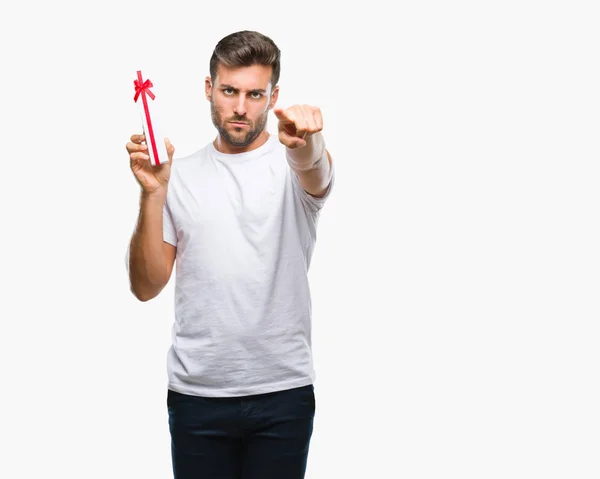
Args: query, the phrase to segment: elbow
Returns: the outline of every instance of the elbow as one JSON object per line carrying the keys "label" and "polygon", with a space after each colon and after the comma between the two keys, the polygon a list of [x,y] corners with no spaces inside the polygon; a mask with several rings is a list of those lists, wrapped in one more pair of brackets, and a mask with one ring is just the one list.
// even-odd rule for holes
{"label": "elbow", "polygon": [[163,288],[154,289],[156,290],[150,290],[145,288],[135,287],[134,285],[130,285],[130,290],[133,295],[138,301],[143,302],[147,302],[151,300],[157,296]]}
{"label": "elbow", "polygon": [[131,287],[130,290],[133,295],[138,301],[142,302],[146,302],[152,299],[154,297],[152,296],[136,290],[135,288]]}
{"label": "elbow", "polygon": [[135,294],[134,292],[134,296],[141,302],[147,302],[154,298],[156,296],[151,295]]}
{"label": "elbow", "polygon": [[159,275],[155,278],[149,278],[147,274],[139,274],[132,268],[129,273],[129,285],[130,291],[137,300],[141,302],[147,302],[158,296],[167,284],[169,279],[167,275]]}

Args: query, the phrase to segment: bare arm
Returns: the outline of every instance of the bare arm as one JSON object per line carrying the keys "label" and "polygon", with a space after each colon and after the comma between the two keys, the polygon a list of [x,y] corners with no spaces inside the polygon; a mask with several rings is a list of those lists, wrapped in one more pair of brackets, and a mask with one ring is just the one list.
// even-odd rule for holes
{"label": "bare arm", "polygon": [[325,147],[324,141],[321,131],[311,136],[305,138],[306,146],[299,148],[292,149],[288,148],[286,150],[288,162],[298,177],[300,183],[304,190],[313,196],[319,198],[324,196],[331,180],[332,172],[332,159]]}
{"label": "bare arm", "polygon": [[174,266],[177,248],[163,240],[163,207],[165,200],[160,196],[149,196],[142,193],[140,204],[140,212],[136,228],[129,246],[129,277],[131,292],[141,301],[148,301],[158,295],[168,283]]}
{"label": "bare arm", "polygon": [[171,275],[176,255],[176,247],[163,241],[163,207],[165,199],[160,196],[150,196],[142,194],[140,204],[140,212],[136,228],[130,243],[129,268],[130,287],[133,294],[141,301],[147,301],[157,296],[167,284]]}
{"label": "bare arm", "polygon": [[137,224],[129,246],[129,272],[130,288],[133,294],[141,301],[147,301],[157,296],[168,282],[172,272],[176,254],[176,248],[163,240],[163,209],[166,199],[171,167],[173,159],[174,149],[169,140],[165,139],[169,159],[168,163],[155,166],[150,165],[144,135],[133,134],[126,146],[130,159],[130,166],[141,188],[140,209]]}
{"label": "bare arm", "polygon": [[296,174],[303,189],[314,197],[323,197],[327,191],[332,178],[333,169],[331,156],[325,147],[325,142],[322,134],[323,122],[321,112],[319,108],[306,105],[295,105],[285,110],[279,108],[274,111],[279,121],[278,127],[280,140],[286,147],[286,154],[289,165]]}

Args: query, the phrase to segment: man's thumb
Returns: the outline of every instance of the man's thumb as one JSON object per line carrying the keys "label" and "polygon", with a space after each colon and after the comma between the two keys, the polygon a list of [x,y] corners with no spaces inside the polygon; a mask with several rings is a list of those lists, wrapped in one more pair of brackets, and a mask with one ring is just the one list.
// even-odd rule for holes
{"label": "man's thumb", "polygon": [[168,138],[165,138],[165,145],[167,150],[169,161],[170,162],[172,162],[174,151],[175,151],[175,147],[173,146]]}

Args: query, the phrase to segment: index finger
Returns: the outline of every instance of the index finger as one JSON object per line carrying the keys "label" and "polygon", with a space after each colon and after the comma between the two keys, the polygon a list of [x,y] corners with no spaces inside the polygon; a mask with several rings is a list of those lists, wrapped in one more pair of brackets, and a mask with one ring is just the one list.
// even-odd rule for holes
{"label": "index finger", "polygon": [[281,120],[286,121],[290,123],[294,123],[294,118],[292,114],[288,111],[281,108],[279,108],[274,110],[274,113],[278,119],[279,120]]}
{"label": "index finger", "polygon": [[145,135],[143,134],[135,134],[131,136],[131,141],[135,143],[140,144],[144,141],[145,141]]}

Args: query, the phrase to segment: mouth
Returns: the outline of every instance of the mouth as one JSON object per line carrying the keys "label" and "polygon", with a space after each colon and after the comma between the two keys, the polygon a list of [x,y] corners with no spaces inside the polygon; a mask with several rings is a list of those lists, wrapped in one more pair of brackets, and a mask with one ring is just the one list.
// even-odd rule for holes
{"label": "mouth", "polygon": [[241,127],[241,128],[249,126],[249,124],[248,123],[240,122],[228,122],[235,127]]}

